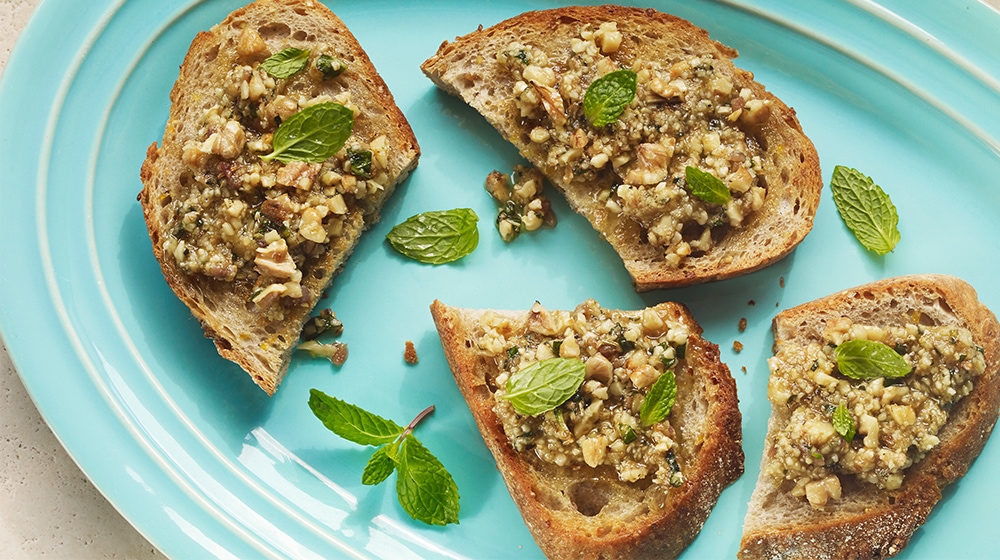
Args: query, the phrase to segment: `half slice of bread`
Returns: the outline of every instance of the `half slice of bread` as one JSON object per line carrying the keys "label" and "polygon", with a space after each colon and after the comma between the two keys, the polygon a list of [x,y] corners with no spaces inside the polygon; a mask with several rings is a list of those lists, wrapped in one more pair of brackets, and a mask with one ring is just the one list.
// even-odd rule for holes
{"label": "half slice of bread", "polygon": [[[788,254],[810,232],[823,185],[816,149],[803,132],[795,112],[732,62],[737,52],[709,38],[708,32],[682,19],[652,10],[615,6],[591,6],[532,11],[442,44],[436,54],[422,64],[423,72],[444,91],[458,96],[481,114],[564,194],[573,209],[584,216],[620,255],[638,291],[686,285],[732,277],[761,269]],[[594,94],[592,107],[610,106],[626,87],[628,71],[634,72],[636,96],[610,124],[587,115],[585,99],[593,83],[615,73],[602,88],[607,95]],[[697,196],[688,179],[689,166],[710,174],[719,198]]]}
{"label": "half slice of bread", "polygon": [[[900,552],[940,499],[942,488],[962,477],[982,449],[995,424],[1000,404],[1000,327],[994,314],[980,302],[973,288],[956,277],[939,275],[913,275],[882,280],[844,291],[779,313],[773,322],[775,347],[769,391],[772,408],[759,479],[749,503],[739,557],[745,559],[852,559],[883,558]],[[835,345],[860,338],[884,341],[916,369],[898,379],[850,379],[824,358]],[[842,401],[858,431],[848,443],[849,434],[833,433],[818,418],[830,414]],[[801,432],[806,434],[799,459],[785,445]],[[792,472],[801,461],[811,463],[800,483],[781,472]],[[803,422],[796,409],[816,409],[816,418]],[[941,409],[948,417],[935,435],[929,425],[942,421]]]}
{"label": "half slice of bread", "polygon": [[[151,144],[141,170],[142,190],[139,195],[155,255],[171,288],[193,313],[222,356],[240,365],[267,394],[273,394],[287,369],[303,325],[324,291],[354,248],[364,230],[378,221],[381,208],[396,186],[416,166],[420,150],[411,129],[367,55],[343,22],[321,3],[308,0],[260,0],[230,14],[223,22],[195,36],[170,95],[172,104],[161,145]],[[353,112],[353,125],[342,150],[319,162],[269,159],[278,125],[302,111],[323,104],[343,122]],[[300,129],[299,140],[317,120]]]}
{"label": "half slice of bread", "polygon": [[[675,558],[695,539],[723,489],[743,473],[741,418],[734,379],[719,358],[718,347],[700,337],[702,331],[683,304],[665,303],[640,311],[605,310],[591,299],[571,311],[547,311],[537,302],[529,311],[474,310],[450,307],[436,300],[430,307],[446,356],[460,390],[526,524],[543,553],[550,558]],[[522,414],[510,403],[506,379],[552,356],[585,362],[585,379],[567,402],[547,412]],[[668,372],[673,371],[677,398],[665,420],[651,424],[642,423],[640,411],[653,383]]]}

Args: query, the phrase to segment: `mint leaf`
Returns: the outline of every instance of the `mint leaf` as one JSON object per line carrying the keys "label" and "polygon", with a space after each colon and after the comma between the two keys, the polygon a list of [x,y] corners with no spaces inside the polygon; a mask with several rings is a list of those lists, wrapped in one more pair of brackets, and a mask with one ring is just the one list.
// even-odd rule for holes
{"label": "mint leaf", "polygon": [[309,404],[314,413],[331,431],[350,441],[364,445],[380,445],[371,456],[362,473],[362,484],[375,485],[386,480],[394,471],[398,472],[396,488],[399,504],[415,519],[429,524],[444,525],[450,523],[458,523],[459,497],[457,486],[450,474],[435,456],[411,434],[417,424],[436,409],[432,404],[415,417],[405,429],[392,422],[348,403],[327,395],[316,389],[311,389]]}
{"label": "mint leaf", "polygon": [[911,370],[910,364],[892,348],[881,342],[866,340],[851,340],[838,345],[834,351],[838,369],[843,375],[855,379],[869,379],[881,377],[894,378],[906,376]]}
{"label": "mint leaf", "polygon": [[647,426],[659,423],[667,417],[675,401],[677,393],[676,381],[673,371],[667,369],[650,388],[644,400],[640,410],[640,420],[643,425]]}
{"label": "mint leaf", "polygon": [[710,173],[693,166],[687,166],[685,169],[685,174],[688,186],[692,195],[706,202],[721,205],[727,203],[731,198],[731,194],[728,188],[721,180]]}
{"label": "mint leaf", "polygon": [[832,419],[832,423],[837,433],[842,436],[845,441],[850,442],[854,437],[856,433],[856,428],[853,419],[844,402],[841,402],[836,408],[833,413]]}
{"label": "mint leaf", "polygon": [[397,457],[398,478],[396,486],[399,503],[408,514],[415,519],[432,525],[445,525],[449,523],[458,523],[459,503],[458,488],[451,476],[437,458],[432,454],[412,435],[407,435],[400,444]]}
{"label": "mint leaf", "polygon": [[310,106],[292,115],[277,128],[272,139],[273,153],[261,157],[265,160],[277,160],[283,163],[294,161],[302,161],[314,163],[321,163],[337,154],[351,135],[354,119],[352,110],[334,102],[326,102]]}
{"label": "mint leaf", "polygon": [[518,413],[527,416],[532,416],[546,412],[559,406],[575,393],[582,383],[585,375],[585,364],[582,360],[563,358],[550,358],[533,363],[511,375],[506,384],[506,393],[501,398],[509,401]]}
{"label": "mint leaf", "polygon": [[295,74],[302,71],[307,66],[310,54],[308,50],[291,47],[282,50],[270,56],[260,64],[260,68],[275,78],[284,79],[288,78]]}
{"label": "mint leaf", "polygon": [[588,88],[584,97],[584,114],[588,121],[595,127],[601,127],[615,122],[622,113],[627,105],[634,100],[637,88],[637,76],[634,71],[627,69],[621,69],[607,74],[593,81]]}
{"label": "mint leaf", "polygon": [[442,264],[455,261],[471,253],[478,246],[479,235],[477,225],[478,217],[472,209],[458,208],[452,210],[427,212],[418,214],[395,226],[387,235],[387,241],[401,254],[424,263],[433,264]]}
{"label": "mint leaf", "polygon": [[901,238],[898,229],[898,214],[889,196],[870,178],[855,169],[842,166],[835,166],[830,184],[834,201],[840,215],[847,226],[863,246],[879,255],[884,255],[892,251]]}
{"label": "mint leaf", "polygon": [[396,467],[395,460],[395,455],[398,450],[398,444],[395,443],[377,448],[371,457],[365,467],[362,476],[362,483],[366,485],[376,485],[387,479],[394,471]]}
{"label": "mint leaf", "polygon": [[325,426],[339,436],[352,442],[364,445],[380,445],[392,442],[403,433],[404,428],[393,422],[371,413],[361,408],[325,394],[317,389],[311,389],[310,394],[309,405],[315,415],[322,421]]}

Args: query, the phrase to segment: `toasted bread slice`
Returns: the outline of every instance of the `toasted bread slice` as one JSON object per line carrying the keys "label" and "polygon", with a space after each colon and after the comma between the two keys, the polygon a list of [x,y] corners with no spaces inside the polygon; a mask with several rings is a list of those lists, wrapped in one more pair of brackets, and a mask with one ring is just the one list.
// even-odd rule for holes
{"label": "toasted bread slice", "polygon": [[[620,255],[638,291],[687,285],[737,276],[763,268],[788,254],[811,230],[822,187],[818,155],[792,110],[732,62],[736,51],[710,39],[707,32],[682,19],[652,10],[614,6],[591,6],[532,11],[442,44],[436,54],[422,64],[423,73],[445,91],[458,96],[480,113],[564,194],[573,209],[584,216]],[[585,92],[596,79],[620,68],[636,71],[636,96],[614,123],[598,127],[584,113]],[[722,199],[709,203],[692,194],[686,176],[689,165],[721,179]]]}
{"label": "toasted bread slice", "polygon": [[[962,477],[983,447],[997,419],[1000,402],[1000,329],[995,315],[980,302],[973,288],[956,277],[940,275],[916,275],[886,279],[850,289],[779,313],[774,320],[775,351],[769,395],[772,407],[760,476],[749,503],[739,557],[745,559],[883,558],[900,552],[940,499],[942,488]],[[895,382],[850,380],[838,372],[829,374],[834,381],[825,380],[846,400],[860,394],[862,385],[873,396],[881,393],[878,406],[889,415],[869,414],[879,422],[876,429],[856,419],[866,408],[847,405],[859,431],[848,445],[840,434],[831,439],[833,451],[817,441],[811,441],[818,465],[839,479],[840,497],[828,496],[822,487],[804,488],[806,497],[796,497],[795,481],[778,475],[773,467],[788,453],[783,451],[782,434],[793,427],[794,405],[816,396],[804,390],[788,392],[789,385],[775,381],[775,370],[787,377],[793,362],[785,359],[811,344],[823,346],[853,339],[861,326],[850,332],[844,330],[850,323],[887,330],[909,324],[924,342],[916,343],[916,335],[899,336],[889,333],[883,341],[909,357],[924,353],[925,364]],[[910,428],[926,432],[934,408],[947,409],[947,421],[934,437],[940,440],[920,457],[921,437],[904,451],[913,463],[901,471],[902,481],[877,462],[874,471],[864,463],[863,450],[876,444],[889,459],[894,445],[907,446]],[[941,376],[941,387],[953,387],[960,398],[955,403],[950,395],[933,407],[914,388],[919,375]],[[801,371],[823,372],[822,357],[812,364],[799,365]],[[832,453],[839,453],[841,464],[825,467]],[[906,407],[918,408],[918,415],[907,417]],[[947,327],[946,336],[932,333],[940,326]],[[967,330],[972,344],[955,327]],[[868,338],[881,339],[869,329]],[[888,439],[904,439],[900,445]]]}
{"label": "toasted bread slice", "polygon": [[[171,288],[193,313],[222,356],[240,365],[267,394],[273,394],[287,369],[304,322],[357,243],[363,231],[378,220],[381,207],[396,187],[416,165],[420,151],[411,129],[367,55],[342,21],[320,3],[309,0],[260,0],[230,14],[223,22],[195,36],[170,95],[172,105],[161,145],[151,144],[141,170],[142,190],[139,195],[155,255]],[[321,163],[266,161],[277,125],[312,104],[330,102],[354,110],[353,128],[342,151]],[[276,77],[260,66],[267,59],[290,48],[308,50],[306,66],[288,78]]]}
{"label": "toasted bread slice", "polygon": [[[546,310],[536,303],[529,312],[458,309],[436,301],[430,307],[447,358],[459,388],[525,522],[544,554],[550,558],[669,558],[677,556],[697,536],[723,488],[742,474],[741,419],[734,380],[719,359],[718,347],[700,337],[702,331],[683,304],[666,303],[640,311],[606,311],[590,299],[571,312]],[[586,363],[586,379],[571,398],[553,411],[521,416],[503,396],[507,389],[504,379],[553,353]],[[639,410],[652,382],[667,369],[674,372],[677,400],[664,421],[647,426],[639,421]]]}

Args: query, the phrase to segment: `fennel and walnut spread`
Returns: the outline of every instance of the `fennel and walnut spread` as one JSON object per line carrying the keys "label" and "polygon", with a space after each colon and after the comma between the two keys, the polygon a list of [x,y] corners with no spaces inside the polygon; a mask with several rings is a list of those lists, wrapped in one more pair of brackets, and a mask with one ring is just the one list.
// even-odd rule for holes
{"label": "fennel and walnut spread", "polygon": [[[816,508],[842,497],[842,477],[851,476],[889,491],[900,487],[909,468],[939,443],[938,434],[947,421],[951,406],[972,390],[974,378],[985,371],[985,356],[967,329],[958,326],[909,324],[885,328],[853,322],[845,317],[828,321],[821,341],[804,345],[792,342],[782,343],[769,363],[771,372],[767,396],[775,407],[786,407],[789,422],[769,443],[770,455],[764,471],[776,480],[793,482],[792,495],[805,498]],[[909,374],[896,378],[851,379],[839,372],[834,354],[836,346],[855,340],[878,341],[895,350],[911,368]],[[838,407],[845,408],[853,430],[845,434],[837,432],[834,416]]]}
{"label": "fennel and walnut spread", "polygon": [[[757,98],[750,89],[737,86],[731,77],[716,70],[714,57],[707,55],[669,61],[643,59],[622,46],[626,38],[613,21],[596,26],[584,25],[569,45],[530,45],[513,42],[496,54],[513,75],[512,95],[531,142],[545,154],[545,167],[562,171],[565,182],[611,185],[592,193],[606,207],[609,223],[626,218],[640,225],[644,241],[662,251],[667,265],[677,268],[685,257],[710,250],[728,228],[739,228],[764,204],[767,186],[761,177],[763,149],[748,131],[765,124],[772,114],[768,100]],[[634,71],[637,83],[635,99],[626,106],[619,118],[608,126],[593,126],[585,119],[584,100],[589,86],[598,79],[622,68]],[[724,184],[726,203],[711,203],[691,194],[684,171],[690,166],[709,173]]]}
{"label": "fennel and walnut spread", "polygon": [[278,125],[306,108],[332,102],[357,113],[346,86],[338,83],[345,68],[330,49],[320,44],[304,52],[303,68],[289,77],[275,77],[262,64],[273,54],[255,30],[245,27],[236,46],[240,62],[230,70],[213,99],[207,99],[197,136],[183,147],[182,161],[188,170],[167,204],[169,222],[162,250],[187,274],[198,274],[217,280],[252,285],[252,302],[257,308],[279,320],[285,301],[291,306],[303,298],[302,270],[329,250],[329,245],[363,215],[371,212],[387,181],[387,137],[361,138],[352,133],[338,154],[321,162],[268,159]]}
{"label": "fennel and walnut spread", "polygon": [[[684,482],[676,457],[676,434],[669,417],[650,426],[640,423],[640,410],[650,388],[664,372],[673,368],[683,359],[689,333],[687,326],[655,309],[631,312],[605,310],[591,299],[571,311],[549,311],[536,302],[524,324],[515,323],[503,315],[487,311],[480,322],[475,340],[478,351],[496,364],[500,374],[490,383],[495,386],[494,408],[513,447],[520,452],[533,453],[541,460],[559,466],[613,466],[621,480],[631,482],[649,478],[655,484],[678,486]],[[555,409],[532,416],[519,414],[505,397],[505,384],[511,375],[535,363],[553,357],[579,360],[585,364],[585,379],[574,395]]]}

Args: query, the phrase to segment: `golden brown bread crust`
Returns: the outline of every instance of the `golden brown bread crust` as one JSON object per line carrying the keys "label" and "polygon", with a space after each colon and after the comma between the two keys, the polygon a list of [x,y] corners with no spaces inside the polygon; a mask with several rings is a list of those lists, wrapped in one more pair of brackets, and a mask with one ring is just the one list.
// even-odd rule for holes
{"label": "golden brown bread crust", "polygon": [[[737,56],[736,51],[710,39],[708,32],[682,19],[650,9],[604,5],[532,11],[443,43],[435,55],[422,64],[421,69],[438,87],[461,98],[478,111],[564,194],[574,210],[585,216],[620,255],[638,291],[689,285],[733,277],[764,268],[788,254],[811,230],[822,187],[819,159],[812,142],[805,136],[794,111],[753,79],[753,74],[735,67],[731,59]],[[595,183],[563,180],[563,169],[546,164],[545,150],[529,139],[513,101],[509,97],[512,79],[499,71],[496,54],[499,47],[517,41],[527,45],[548,45],[560,40],[568,45],[581,23],[590,23],[592,28],[605,21],[614,21],[625,36],[618,58],[626,61],[634,57],[671,61],[697,54],[712,54],[717,72],[731,76],[737,88],[749,88],[757,98],[769,100],[773,116],[763,125],[749,131],[765,150],[763,171],[769,191],[763,207],[752,214],[747,224],[727,232],[721,243],[697,258],[686,258],[677,269],[666,266],[662,250],[640,241],[639,224],[629,219],[616,220],[594,194],[614,183],[612,177],[598,177]]]}
{"label": "golden brown bread crust", "polygon": [[[975,378],[973,391],[952,408],[947,423],[939,435],[941,443],[907,470],[903,485],[895,491],[880,491],[873,485],[854,485],[846,489],[839,503],[817,513],[807,505],[796,512],[768,479],[761,477],[751,499],[739,555],[743,559],[872,559],[890,557],[903,549],[916,529],[925,522],[932,509],[941,498],[941,489],[963,476],[981,451],[995,424],[1000,410],[1000,327],[994,314],[980,302],[974,289],[962,280],[948,275],[912,275],[882,280],[840,292],[780,313],[774,320],[775,340],[815,338],[828,317],[849,316],[876,325],[898,325],[913,318],[908,315],[914,311],[923,312],[926,321],[957,323],[971,331],[974,339],[983,348],[987,367],[984,373]],[[786,508],[786,522],[761,520],[768,508],[777,509]]]}
{"label": "golden brown bread crust", "polygon": [[[240,365],[267,394],[274,394],[287,369],[301,329],[325,289],[351,253],[364,230],[378,221],[381,206],[418,162],[419,147],[411,129],[386,86],[362,48],[343,22],[321,3],[308,0],[260,0],[234,11],[224,21],[195,37],[180,69],[179,77],[170,94],[171,108],[162,143],[150,145],[140,173],[144,189],[138,194],[154,250],[168,284],[193,313],[222,356]],[[186,170],[181,158],[184,145],[196,136],[207,100],[215,99],[228,71],[238,62],[237,41],[242,27],[256,28],[272,53],[290,46],[308,48],[320,41],[332,46],[349,64],[347,71],[327,87],[347,89],[359,110],[352,136],[369,140],[382,133],[389,139],[389,183],[373,205],[373,212],[351,211],[347,217],[343,235],[331,238],[327,251],[303,271],[303,297],[278,321],[269,320],[247,305],[252,296],[252,282],[215,280],[199,274],[185,274],[170,255],[164,255],[166,217],[162,215]]]}
{"label": "golden brown bread crust", "polygon": [[[671,415],[696,415],[688,429],[696,435],[681,442],[680,463],[686,479],[682,487],[667,490],[664,508],[625,518],[609,514],[606,508],[588,516],[566,505],[563,495],[576,484],[587,483],[595,477],[593,469],[562,469],[534,459],[533,451],[517,453],[510,443],[493,408],[494,399],[486,379],[496,375],[495,368],[475,351],[471,330],[483,311],[458,309],[436,301],[430,307],[447,358],[459,388],[525,522],[542,551],[549,558],[674,558],[695,539],[722,490],[743,473],[742,430],[735,383],[726,366],[719,361],[718,346],[700,337],[702,331],[683,304],[661,303],[656,309],[666,309],[690,327],[686,356],[689,367],[677,371],[678,400]],[[642,502],[643,490],[619,481],[616,475],[601,474],[602,483],[593,490],[608,492],[613,500]],[[527,312],[497,312],[517,322],[524,322]]]}

